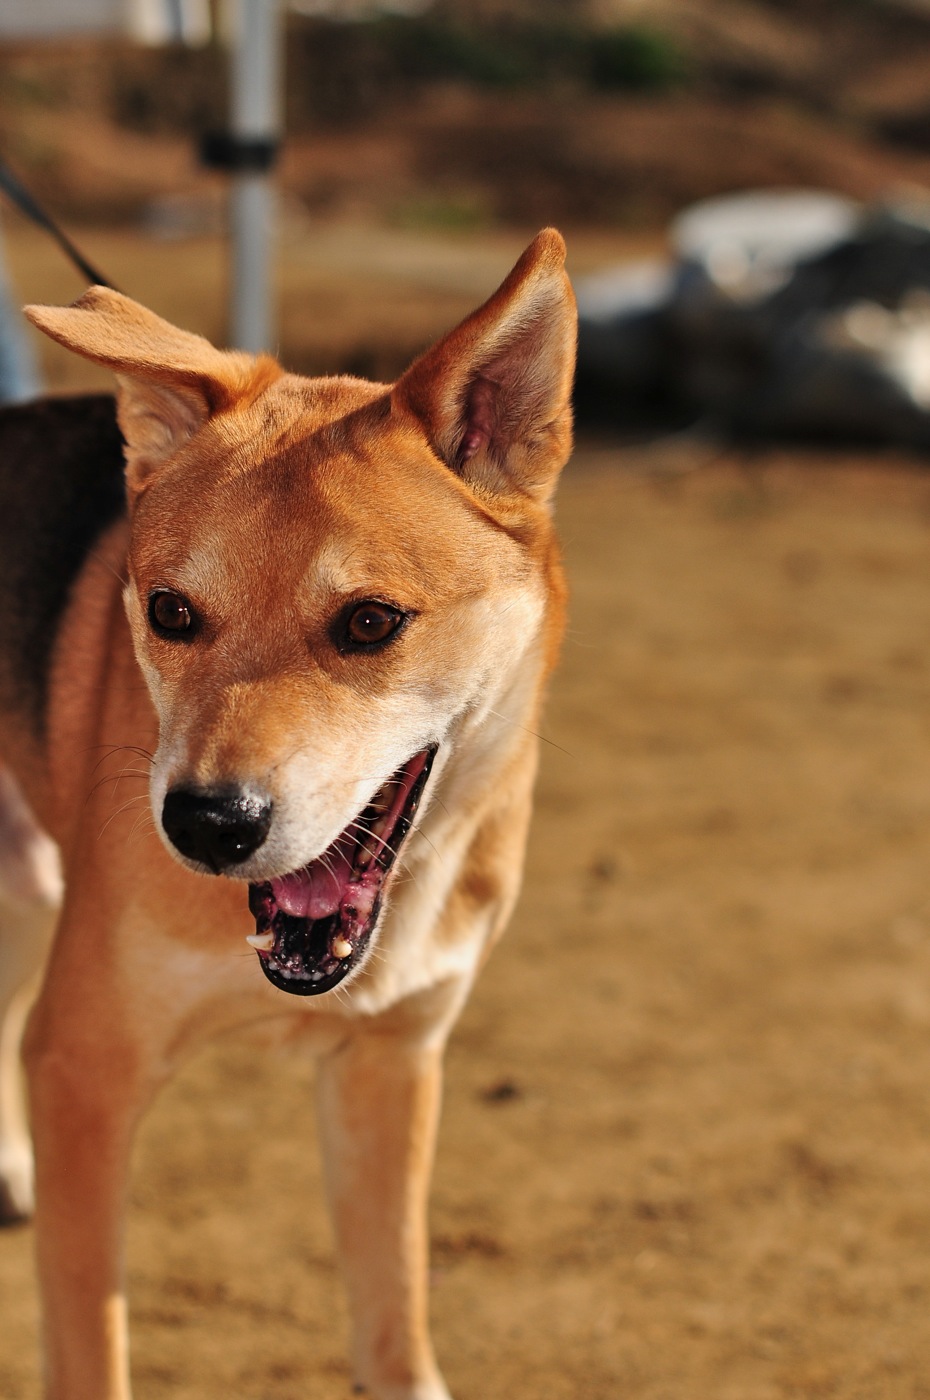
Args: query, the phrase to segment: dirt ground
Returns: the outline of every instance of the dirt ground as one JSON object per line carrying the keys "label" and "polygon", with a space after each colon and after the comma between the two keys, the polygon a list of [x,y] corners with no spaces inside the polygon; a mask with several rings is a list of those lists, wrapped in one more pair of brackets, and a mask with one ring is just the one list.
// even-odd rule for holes
{"label": "dirt ground", "polygon": [[[432,1213],[434,1334],[456,1400],[785,1400],[796,1397],[878,1400],[930,1397],[930,679],[930,477],[925,464],[899,457],[779,450],[722,453],[686,439],[637,448],[587,439],[567,472],[558,506],[573,592],[571,631],[546,718],[539,800],[524,895],[509,934],[482,977],[452,1041]],[[159,1100],[141,1134],[131,1196],[130,1284],[138,1400],[340,1400],[347,1392],[344,1307],[331,1253],[311,1116],[312,1065],[227,1042],[192,1064]],[[333,232],[328,267],[307,273],[306,308],[331,290],[308,338],[318,351],[369,304],[385,345],[392,313],[410,344],[479,298],[520,245],[511,238],[440,244],[355,245]],[[196,329],[218,324],[216,250],[130,246],[113,233],[89,240],[125,287]],[[0,1234],[0,1395],[11,1400],[38,1394],[30,1229]],[[74,296],[31,236],[13,233],[13,262],[25,296]],[[56,386],[88,382],[58,359],[49,362]],[[350,257],[369,270],[351,293]],[[600,256],[593,242],[575,254],[580,267]]]}

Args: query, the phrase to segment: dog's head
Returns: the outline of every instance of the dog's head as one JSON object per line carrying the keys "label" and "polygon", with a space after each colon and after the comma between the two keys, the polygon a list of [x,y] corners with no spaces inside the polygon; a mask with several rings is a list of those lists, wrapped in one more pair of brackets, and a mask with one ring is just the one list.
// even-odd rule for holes
{"label": "dog's head", "polygon": [[220,351],[114,292],[95,287],[68,309],[28,307],[29,318],[55,340],[116,371],[131,526],[125,600],[137,657],[159,716],[160,735],[151,788],[156,825],[173,854],[191,867],[248,881],[263,969],[275,984],[303,995],[326,991],[363,963],[388,877],[438,753],[440,764],[500,705],[505,711],[529,670],[537,679],[555,645],[545,608],[558,584],[549,503],[569,447],[575,313],[559,234],[539,234],[494,297],[412,365],[393,388],[348,378],[305,379],[287,374],[270,358]]}

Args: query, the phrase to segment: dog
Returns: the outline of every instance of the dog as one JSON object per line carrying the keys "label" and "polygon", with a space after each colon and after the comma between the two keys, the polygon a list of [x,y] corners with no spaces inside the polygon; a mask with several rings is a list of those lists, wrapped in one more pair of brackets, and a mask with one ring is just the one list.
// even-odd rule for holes
{"label": "dog", "polygon": [[110,289],[92,288],[69,308],[27,307],[28,319],[57,342],[116,372],[117,394],[51,400],[6,410],[0,428],[1,632],[0,909],[0,1186],[7,1216],[31,1213],[33,1160],[18,1082],[21,1031],[34,1148],[37,1258],[43,1305],[44,1374],[48,1400],[127,1400],[130,1389],[121,1220],[133,1130],[161,1084],[207,1038],[238,1026],[271,1040],[300,1035],[315,1052],[326,1190],[352,1319],[352,1365],[357,1386],[375,1400],[450,1400],[428,1334],[426,1201],[438,1114],[443,1046],[480,966],[505,926],[518,892],[536,765],[536,721],[563,630],[565,590],[551,512],[557,478],[569,455],[576,314],[559,233],[544,229],[493,296],[388,386],[346,377],[309,379],[286,373],[272,358],[218,350]]}

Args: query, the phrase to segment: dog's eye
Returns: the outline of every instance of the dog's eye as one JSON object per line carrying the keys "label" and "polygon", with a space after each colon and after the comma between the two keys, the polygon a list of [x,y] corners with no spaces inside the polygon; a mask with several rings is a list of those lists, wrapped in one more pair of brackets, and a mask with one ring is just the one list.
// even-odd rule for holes
{"label": "dog's eye", "polygon": [[149,622],[156,635],[172,640],[180,639],[189,640],[195,631],[198,619],[193,607],[183,595],[167,590],[152,593],[149,599],[148,610]]}
{"label": "dog's eye", "polygon": [[349,649],[373,647],[385,642],[395,635],[408,618],[402,611],[385,603],[370,601],[356,606],[349,614],[344,623],[345,644]]}

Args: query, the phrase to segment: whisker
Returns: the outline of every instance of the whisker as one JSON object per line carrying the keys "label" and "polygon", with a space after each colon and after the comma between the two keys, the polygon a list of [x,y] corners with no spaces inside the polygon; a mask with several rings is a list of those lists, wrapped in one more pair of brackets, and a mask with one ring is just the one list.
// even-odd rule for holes
{"label": "whisker", "polygon": [[130,799],[110,815],[104,823],[97,837],[98,841],[102,838],[111,823],[118,817],[124,813],[136,803],[145,800],[144,796],[139,795]]}
{"label": "whisker", "polygon": [[441,863],[444,859],[442,854],[420,824],[411,822],[410,831],[420,836],[429,846],[432,851]]}
{"label": "whisker", "polygon": [[350,1000],[348,995],[348,991],[342,984],[338,984],[333,990],[335,997],[342,1006],[350,1007]]}
{"label": "whisker", "polygon": [[145,829],[145,822],[148,822],[148,830],[152,832],[156,831],[155,824],[150,810],[146,810],[139,814],[128,837],[127,844],[132,843]]}
{"label": "whisker", "polygon": [[[408,829],[410,833],[418,834],[430,847],[438,859],[442,860],[442,856],[438,849],[419,823],[411,822]],[[371,835],[369,830],[356,821],[351,821],[344,830],[356,829],[366,835]],[[382,848],[390,854],[396,860],[400,849],[396,849],[387,842],[382,842]],[[380,841],[382,838],[374,838]]]}
{"label": "whisker", "polygon": [[381,848],[381,852],[388,851],[394,859],[399,853],[393,849],[389,843],[385,842],[379,837],[373,836],[369,829],[354,819],[343,829],[346,831],[354,830],[359,832],[364,836],[370,836],[376,841],[380,842]]}
{"label": "whisker", "polygon": [[88,553],[88,558],[99,564],[102,564],[113,576],[120,583],[121,587],[125,587],[127,580],[125,574],[120,572],[107,560],[103,556],[98,549],[91,549]]}
{"label": "whisker", "polygon": [[[87,807],[98,790],[107,782],[111,782],[115,784],[113,792],[114,799],[117,795],[119,783],[123,778],[136,777],[148,780],[148,775],[131,770],[125,770],[119,774],[107,775],[97,781],[86,794],[83,807]],[[147,797],[147,793],[143,794],[138,794],[136,800]]]}
{"label": "whisker", "polygon": [[123,745],[102,744],[89,746],[87,752],[93,752],[97,750],[104,750],[95,765],[95,770],[107,759],[118,753],[130,753],[154,765],[155,760],[154,755],[146,749],[140,746],[127,744]]}
{"label": "whisker", "polygon": [[528,727],[494,709],[488,708],[487,713],[519,729],[571,758],[577,758],[574,754],[538,731]]}
{"label": "whisker", "polygon": [[99,778],[90,791],[91,794],[97,791],[98,788],[109,782],[113,782],[117,783],[124,778],[133,777],[138,777],[146,780],[150,777],[149,773],[143,770],[128,768],[124,768],[117,773],[111,774],[106,774]]}

